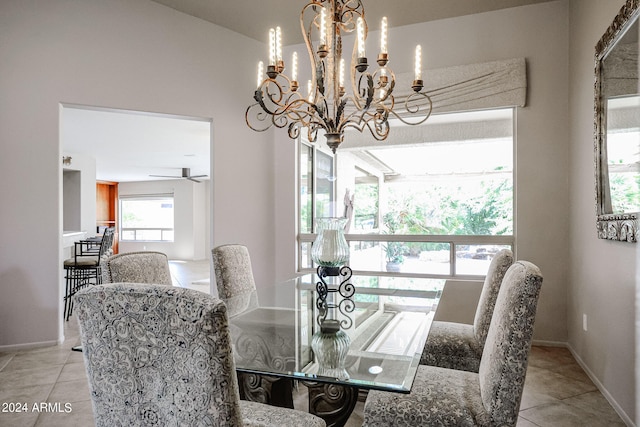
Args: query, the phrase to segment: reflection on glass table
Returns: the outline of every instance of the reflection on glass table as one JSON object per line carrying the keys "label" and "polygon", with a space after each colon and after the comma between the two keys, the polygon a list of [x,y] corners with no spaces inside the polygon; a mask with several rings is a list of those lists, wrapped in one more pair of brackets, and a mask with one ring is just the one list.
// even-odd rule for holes
{"label": "reflection on glass table", "polygon": [[[255,297],[245,296],[242,301],[229,300],[231,333],[234,341],[235,368],[240,372],[302,380],[309,388],[310,412],[324,417],[330,425],[341,425],[348,417],[357,399],[358,389],[375,389],[405,393],[410,391],[432,320],[443,280],[373,276],[355,276],[350,279],[356,290],[351,309],[343,310],[342,298],[338,292],[330,293],[332,307],[323,318],[318,311],[317,276],[312,273],[274,286],[276,307],[257,306]],[[339,283],[328,284],[337,288]],[[345,351],[341,356],[335,352]]]}

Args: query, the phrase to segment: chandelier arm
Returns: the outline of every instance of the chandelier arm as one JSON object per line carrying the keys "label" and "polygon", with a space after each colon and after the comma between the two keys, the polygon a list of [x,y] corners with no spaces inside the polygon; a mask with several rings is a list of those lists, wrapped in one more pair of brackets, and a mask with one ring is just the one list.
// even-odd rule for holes
{"label": "chandelier arm", "polygon": [[[248,126],[253,130],[259,132],[263,132],[269,129],[273,124],[266,119],[269,117],[261,108],[255,108],[260,106],[256,103],[249,106],[246,111],[245,116],[245,120]],[[261,127],[259,128],[251,124],[251,121],[249,120],[250,114],[252,109],[256,109],[257,111],[255,115],[257,121],[266,123],[266,127]]]}
{"label": "chandelier arm", "polygon": [[[431,115],[433,107],[432,101],[429,95],[423,92],[412,92],[403,103],[404,112],[415,117],[419,115],[421,118],[416,121],[406,120],[403,116],[402,112],[399,113],[394,109],[389,112],[403,123],[410,125],[418,125],[424,123]],[[423,99],[427,101],[427,105],[422,105],[418,104],[410,105],[409,102],[417,102],[418,99]],[[424,116],[419,113],[423,112]]]}
{"label": "chandelier arm", "polygon": [[[379,141],[383,141],[387,138],[389,131],[388,121],[380,122],[378,127],[375,124],[375,117],[373,116],[368,119],[363,119],[360,123],[352,122],[347,123],[344,125],[344,129],[349,128],[353,128],[359,131],[359,132],[363,132],[366,127],[374,138]],[[374,121],[374,125],[372,128],[371,122]]]}
{"label": "chandelier arm", "polygon": [[[311,68],[311,74],[312,78],[316,83],[316,90],[312,86],[311,91],[317,94],[318,64],[318,58],[313,45],[312,38],[312,34],[314,27],[317,28],[320,26],[318,9],[323,7],[321,3],[325,0],[312,0],[306,5],[302,9],[299,20],[301,29],[309,57]],[[305,25],[305,14],[311,9],[315,15],[310,20],[308,24],[308,29]]]}
{"label": "chandelier arm", "polygon": [[364,20],[364,7],[361,0],[347,0],[343,2],[342,6],[338,15],[340,25],[342,29],[346,32],[353,32],[356,28],[356,22],[358,17],[362,17]]}

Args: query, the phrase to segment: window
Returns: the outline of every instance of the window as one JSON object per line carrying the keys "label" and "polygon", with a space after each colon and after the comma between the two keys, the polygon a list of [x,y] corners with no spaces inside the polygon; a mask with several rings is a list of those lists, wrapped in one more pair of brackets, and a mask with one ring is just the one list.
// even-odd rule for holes
{"label": "window", "polygon": [[120,239],[123,241],[159,241],[172,242],[174,239],[174,198],[172,194],[169,195],[129,196],[120,196],[120,210],[121,214],[120,223]]}
{"label": "window", "polygon": [[[299,171],[299,233],[309,236],[314,232],[314,218],[335,216],[335,193],[336,183],[334,158],[332,153],[304,140],[299,145],[300,160]],[[300,245],[299,252],[298,265],[304,269],[312,268],[311,253],[311,242],[306,242]]]}
{"label": "window", "polygon": [[[335,169],[339,171],[332,193],[324,192],[323,201],[329,194],[337,214],[342,215],[342,197],[348,189],[354,193],[353,218],[347,236],[350,246],[350,267],[359,272],[439,278],[480,278],[485,275],[492,257],[499,249],[514,247],[514,231],[513,108],[432,116],[424,125],[413,127],[394,123],[388,141],[373,144],[356,135],[345,135],[346,142],[353,136],[351,145],[344,144],[337,152]],[[309,247],[314,236],[300,229],[300,243]],[[313,267],[307,259],[299,265],[302,271]]]}

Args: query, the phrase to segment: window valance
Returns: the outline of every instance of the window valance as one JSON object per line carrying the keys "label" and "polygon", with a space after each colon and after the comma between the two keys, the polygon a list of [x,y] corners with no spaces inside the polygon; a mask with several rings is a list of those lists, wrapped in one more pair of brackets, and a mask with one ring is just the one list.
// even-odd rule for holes
{"label": "window valance", "polygon": [[[432,99],[433,105],[433,114],[448,112],[511,107],[524,107],[526,103],[527,82],[525,58],[513,59],[450,67],[423,71],[423,77],[426,91]],[[396,103],[403,103],[411,91],[411,83],[414,77],[412,73],[402,73],[396,75],[396,85],[394,91]]]}

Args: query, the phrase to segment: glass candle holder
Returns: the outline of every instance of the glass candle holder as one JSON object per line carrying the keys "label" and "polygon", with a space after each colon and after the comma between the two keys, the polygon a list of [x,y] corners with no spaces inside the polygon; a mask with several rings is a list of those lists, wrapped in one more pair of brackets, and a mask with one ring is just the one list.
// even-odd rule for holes
{"label": "glass candle holder", "polygon": [[335,267],[344,265],[349,260],[349,247],[345,238],[344,229],[347,219],[343,217],[327,217],[316,219],[316,227],[317,237],[313,244],[311,251],[311,257],[314,262],[320,266]]}

